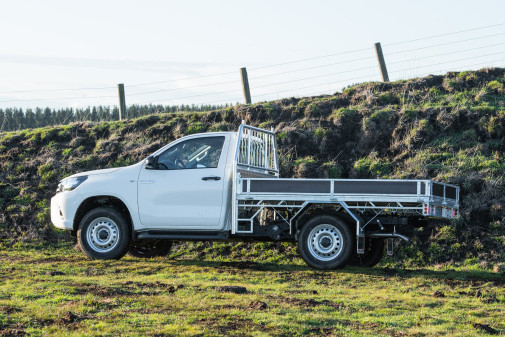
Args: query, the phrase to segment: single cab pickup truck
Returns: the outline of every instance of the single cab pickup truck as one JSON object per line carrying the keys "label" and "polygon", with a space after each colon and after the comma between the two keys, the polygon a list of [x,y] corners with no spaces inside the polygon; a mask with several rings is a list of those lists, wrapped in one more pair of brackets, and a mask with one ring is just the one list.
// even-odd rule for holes
{"label": "single cab pickup truck", "polygon": [[300,254],[307,264],[317,269],[333,269],[347,265],[372,266],[379,262],[385,251],[392,255],[394,239],[409,240],[408,235],[415,226],[420,226],[425,218],[442,218],[451,219],[459,217],[459,187],[429,180],[341,179],[312,179],[280,178],[275,132],[241,124],[237,132],[219,132],[189,135],[166,145],[140,162],[131,166],[78,173],[63,179],[51,201],[51,219],[56,228],[70,230],[87,256],[97,259],[118,259],[128,252],[134,256],[147,257],[168,254],[173,241],[202,240],[286,241],[297,242]]}

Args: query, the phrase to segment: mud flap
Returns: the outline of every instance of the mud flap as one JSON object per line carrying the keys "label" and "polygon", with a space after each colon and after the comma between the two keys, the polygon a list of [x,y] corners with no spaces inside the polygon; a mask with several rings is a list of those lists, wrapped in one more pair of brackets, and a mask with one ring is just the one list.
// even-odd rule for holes
{"label": "mud flap", "polygon": [[360,254],[364,254],[365,252],[366,239],[365,236],[361,235],[358,235],[357,238],[357,253]]}
{"label": "mud flap", "polygon": [[388,256],[392,256],[394,253],[394,249],[393,245],[394,243],[394,239],[392,238],[388,238],[387,241],[387,254]]}

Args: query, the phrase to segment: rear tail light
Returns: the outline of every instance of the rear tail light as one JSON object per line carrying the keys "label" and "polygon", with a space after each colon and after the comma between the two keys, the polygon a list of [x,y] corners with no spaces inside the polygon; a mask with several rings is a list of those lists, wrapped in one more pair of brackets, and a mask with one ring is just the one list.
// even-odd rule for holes
{"label": "rear tail light", "polygon": [[454,219],[459,217],[459,214],[458,209],[442,207],[438,206],[433,206],[429,204],[423,204],[423,208],[422,211],[423,215],[428,216],[432,216],[444,218]]}
{"label": "rear tail light", "polygon": [[429,208],[428,204],[424,204],[423,213],[423,215],[428,215],[429,213]]}

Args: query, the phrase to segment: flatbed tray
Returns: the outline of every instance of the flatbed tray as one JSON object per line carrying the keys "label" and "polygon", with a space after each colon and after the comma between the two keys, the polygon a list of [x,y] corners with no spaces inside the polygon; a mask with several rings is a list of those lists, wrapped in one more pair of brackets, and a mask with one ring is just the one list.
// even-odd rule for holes
{"label": "flatbed tray", "polygon": [[326,197],[349,200],[353,198],[360,201],[368,199],[372,202],[389,201],[402,201],[413,200],[453,207],[458,207],[459,201],[459,186],[436,182],[431,180],[409,180],[387,179],[309,179],[287,178],[244,178],[240,180],[238,196],[267,196],[274,197],[278,195],[304,198],[309,197]]}

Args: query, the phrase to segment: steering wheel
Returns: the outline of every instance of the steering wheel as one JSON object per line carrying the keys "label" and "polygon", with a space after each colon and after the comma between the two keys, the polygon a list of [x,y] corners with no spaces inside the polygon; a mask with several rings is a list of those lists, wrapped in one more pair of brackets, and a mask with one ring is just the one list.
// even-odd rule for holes
{"label": "steering wheel", "polygon": [[181,159],[177,158],[175,161],[175,165],[180,168],[185,168],[185,166]]}
{"label": "steering wheel", "polygon": [[207,156],[209,153],[209,151],[207,150],[195,159],[197,160],[195,161],[199,162],[206,157],[207,157]]}

